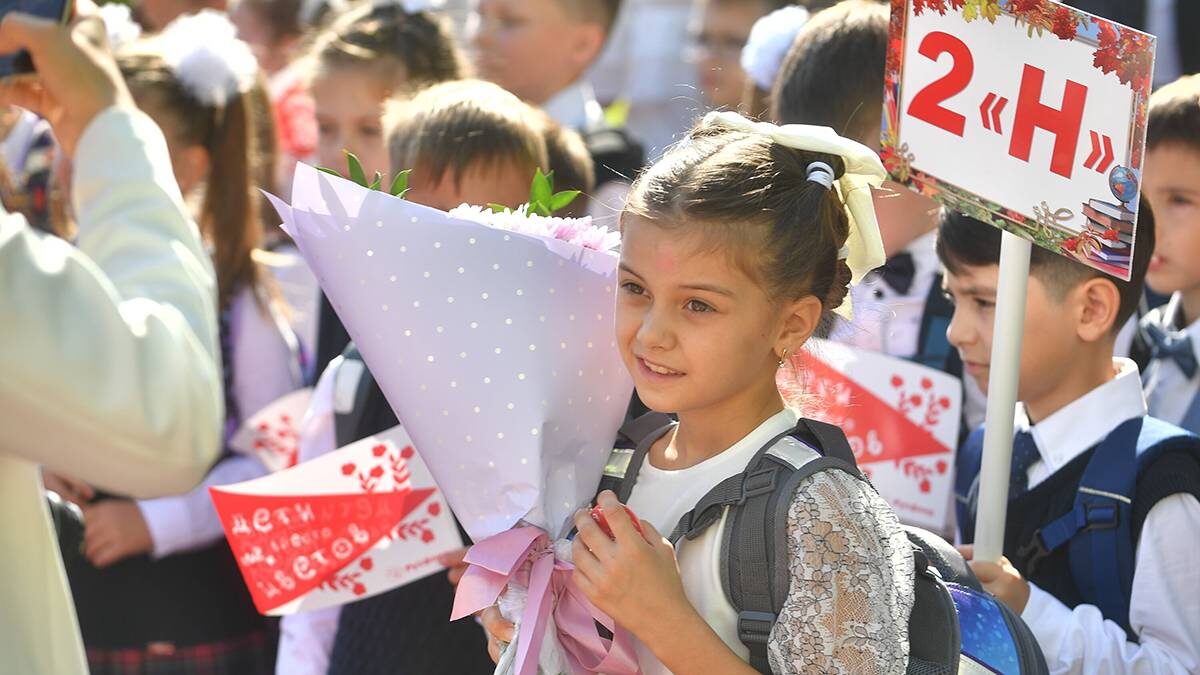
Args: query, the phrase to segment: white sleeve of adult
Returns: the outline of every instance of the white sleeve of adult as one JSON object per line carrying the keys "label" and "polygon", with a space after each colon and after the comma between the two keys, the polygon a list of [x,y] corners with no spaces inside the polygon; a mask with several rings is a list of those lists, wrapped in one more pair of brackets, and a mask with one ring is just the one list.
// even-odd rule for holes
{"label": "white sleeve of adult", "polygon": [[215,281],[195,224],[187,216],[161,132],[147,116],[133,108],[112,107],[98,115],[79,138],[74,165],[73,205],[79,224],[78,248],[31,230],[19,217],[0,217],[0,408],[7,423],[0,424],[0,453],[19,456],[110,491],[144,497],[183,492],[196,485],[217,457],[223,412],[215,320]]}
{"label": "white sleeve of adult", "polygon": [[247,455],[234,455],[218,463],[195,489],[181,495],[138,501],[137,504],[151,536],[153,546],[152,555],[157,560],[169,555],[197,550],[220,540],[225,534],[209,494],[208,487],[235,484],[267,475],[268,470],[257,458]]}
{"label": "white sleeve of adult", "polygon": [[280,635],[276,669],[276,675],[325,675],[328,671],[330,659],[336,636],[341,607],[335,606],[311,611],[298,613],[282,617],[280,624]]}
{"label": "white sleeve of adult", "polygon": [[1153,507],[1147,517],[1140,536],[1131,596],[1130,623],[1139,638],[1139,643],[1130,642],[1121,626],[1105,619],[1094,605],[1080,605],[1072,610],[1045,591],[1031,584],[1031,596],[1022,616],[1033,632],[1046,655],[1050,672],[1056,675],[1067,673],[1107,674],[1183,674],[1200,672],[1200,593],[1200,566],[1195,565],[1200,556],[1200,502],[1192,495],[1178,494],[1166,498]]}

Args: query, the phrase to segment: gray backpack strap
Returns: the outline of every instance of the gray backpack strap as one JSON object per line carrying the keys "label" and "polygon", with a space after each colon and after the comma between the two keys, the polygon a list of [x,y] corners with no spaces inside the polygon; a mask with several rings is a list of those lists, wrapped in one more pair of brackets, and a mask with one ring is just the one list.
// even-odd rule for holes
{"label": "gray backpack strap", "polygon": [[[788,513],[796,487],[806,479],[821,471],[841,470],[861,479],[856,466],[842,456],[854,457],[838,428],[802,419],[796,428],[774,438],[756,453],[743,473],[725,479],[702,498],[695,507],[681,518],[670,538],[673,544],[684,538],[695,539],[729,512],[722,545],[722,581],[727,596],[738,614],[738,638],[750,649],[750,666],[763,673],[770,673],[767,652],[767,640],[790,587],[786,529]],[[845,445],[844,453],[836,446]]]}
{"label": "gray backpack strap", "polygon": [[652,444],[674,425],[674,421],[669,415],[651,412],[626,423],[620,430],[615,444],[597,490],[597,494],[605,489],[612,490],[623,504],[627,502],[635,485],[639,471]]}

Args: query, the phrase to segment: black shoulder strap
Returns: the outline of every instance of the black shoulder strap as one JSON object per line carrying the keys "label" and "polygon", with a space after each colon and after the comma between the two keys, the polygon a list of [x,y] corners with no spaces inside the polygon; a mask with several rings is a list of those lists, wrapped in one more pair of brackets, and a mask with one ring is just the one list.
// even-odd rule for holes
{"label": "black shoulder strap", "polygon": [[662,413],[650,412],[628,422],[619,430],[614,449],[606,466],[597,491],[612,490],[622,503],[627,502],[636,483],[638,474],[651,445],[675,423],[669,415]]}

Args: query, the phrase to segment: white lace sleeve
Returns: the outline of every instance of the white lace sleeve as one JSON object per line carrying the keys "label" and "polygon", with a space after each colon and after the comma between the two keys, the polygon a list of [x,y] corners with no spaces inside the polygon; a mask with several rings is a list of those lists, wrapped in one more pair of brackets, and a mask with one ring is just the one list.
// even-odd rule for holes
{"label": "white lace sleeve", "polygon": [[799,485],[788,515],[788,539],[791,582],[786,602],[770,635],[768,645],[771,670],[776,674],[817,673],[893,674],[905,672],[908,654],[907,624],[913,603],[913,561],[908,541],[892,509],[865,483],[839,471],[822,471]]}

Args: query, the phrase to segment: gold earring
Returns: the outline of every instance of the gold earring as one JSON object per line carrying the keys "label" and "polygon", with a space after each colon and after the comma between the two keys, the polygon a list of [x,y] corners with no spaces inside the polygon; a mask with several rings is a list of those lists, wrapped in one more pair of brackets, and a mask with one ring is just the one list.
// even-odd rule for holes
{"label": "gold earring", "polygon": [[789,350],[785,348],[782,353],[779,359],[778,363],[778,367],[782,368],[785,364],[787,356],[788,351]]}

